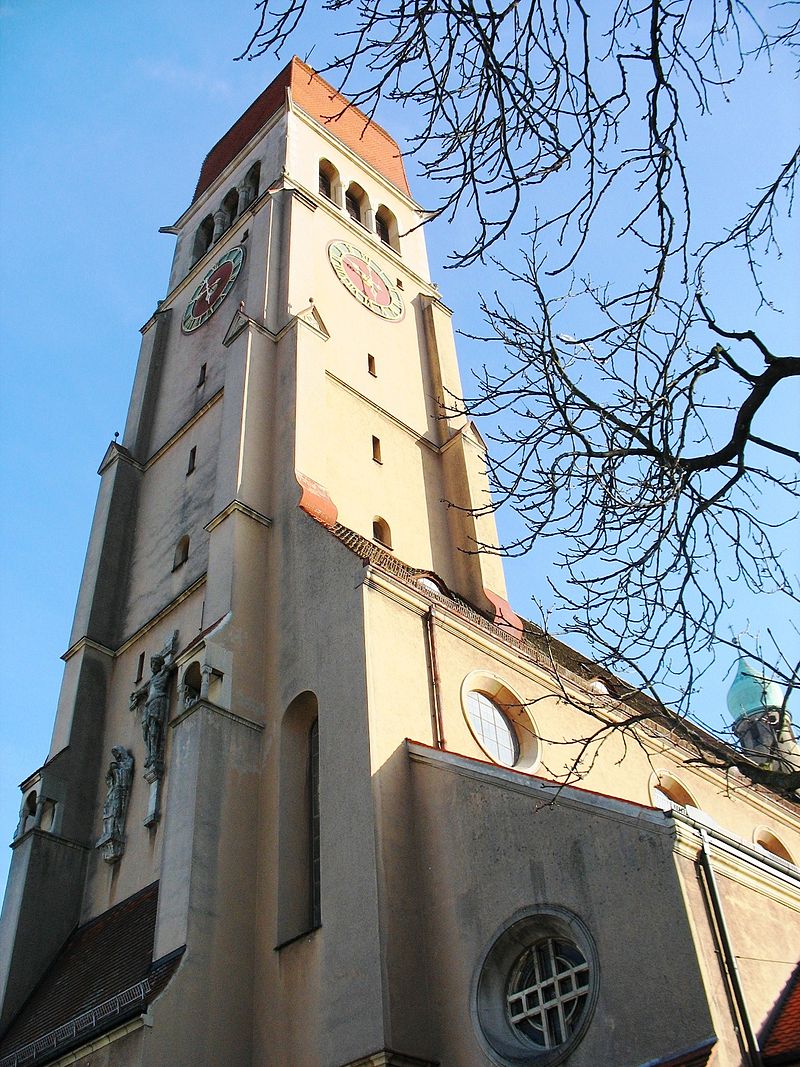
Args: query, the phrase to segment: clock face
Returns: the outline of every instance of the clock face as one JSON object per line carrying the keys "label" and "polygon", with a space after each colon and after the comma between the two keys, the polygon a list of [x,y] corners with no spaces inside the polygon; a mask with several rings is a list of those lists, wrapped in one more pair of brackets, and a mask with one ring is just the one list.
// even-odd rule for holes
{"label": "clock face", "polygon": [[190,333],[204,324],[219,307],[233,286],[245,259],[245,249],[239,245],[224,254],[202,279],[189,302],[183,317],[182,328],[183,332]]}
{"label": "clock face", "polygon": [[396,321],[402,318],[405,310],[403,301],[399,291],[381,268],[356,246],[344,241],[332,241],[328,246],[328,254],[329,260],[340,281],[360,303],[376,314],[386,319]]}

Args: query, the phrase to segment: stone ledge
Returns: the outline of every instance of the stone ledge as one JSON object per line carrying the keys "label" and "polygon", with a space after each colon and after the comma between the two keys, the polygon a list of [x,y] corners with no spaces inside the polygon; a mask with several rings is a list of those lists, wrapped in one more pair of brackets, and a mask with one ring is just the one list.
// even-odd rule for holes
{"label": "stone ledge", "polygon": [[388,1049],[384,1049],[353,1061],[349,1061],[340,1067],[439,1067],[439,1061],[424,1059],[399,1053]]}
{"label": "stone ledge", "polygon": [[188,708],[183,711],[169,723],[170,728],[175,728],[185,721],[197,711],[203,709],[225,718],[256,732],[261,732],[264,728],[263,724],[258,723],[253,720],[238,715],[205,699],[199,698]]}

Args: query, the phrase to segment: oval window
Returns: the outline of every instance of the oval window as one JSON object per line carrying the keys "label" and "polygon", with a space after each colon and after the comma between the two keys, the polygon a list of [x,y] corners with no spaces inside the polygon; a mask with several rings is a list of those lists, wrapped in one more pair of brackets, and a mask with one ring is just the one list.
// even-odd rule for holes
{"label": "oval window", "polygon": [[519,758],[520,748],[516,732],[510,720],[502,709],[484,693],[472,690],[466,694],[466,706],[468,722],[475,737],[482,749],[496,762],[507,767],[514,767]]}

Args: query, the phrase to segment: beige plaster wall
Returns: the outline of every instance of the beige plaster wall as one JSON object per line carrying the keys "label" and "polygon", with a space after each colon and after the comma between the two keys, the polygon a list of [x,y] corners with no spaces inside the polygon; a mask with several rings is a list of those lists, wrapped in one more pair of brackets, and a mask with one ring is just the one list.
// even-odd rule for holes
{"label": "beige plaster wall", "polygon": [[[770,826],[795,856],[800,855],[800,832],[795,815],[777,799],[745,787],[733,787],[723,774],[687,762],[695,753],[683,752],[666,736],[639,730],[639,737],[614,729],[604,730],[604,721],[586,713],[560,693],[560,681],[518,654],[511,645],[487,637],[439,610],[435,631],[443,725],[448,750],[483,760],[488,759],[469,729],[462,700],[465,679],[477,672],[476,685],[482,672],[501,680],[524,704],[524,727],[538,737],[540,758],[532,773],[561,782],[568,778],[582,788],[652,806],[654,771],[667,770],[684,783],[698,801],[698,807],[722,829],[751,844],[756,828]],[[391,597],[376,589],[369,599],[369,645],[377,665],[371,674],[378,714],[373,745],[373,766],[380,766],[406,736],[430,743],[430,681],[420,614],[429,607],[424,592]],[[583,751],[581,742],[600,729],[603,734]],[[588,706],[592,697],[586,692],[575,696],[582,706]],[[575,775],[575,761],[580,758],[579,773]],[[391,647],[391,657],[380,651]]]}
{"label": "beige plaster wall", "polygon": [[[753,1031],[757,1040],[795,968],[800,953],[799,890],[777,880],[766,879],[749,863],[733,864],[712,847],[712,860],[726,926],[737,966]],[[737,1036],[738,1018],[729,985],[725,980],[720,936],[710,909],[705,877],[699,869],[699,840],[693,856],[676,855],[676,864],[690,916],[698,956],[719,1042],[713,1064],[736,1065],[744,1061],[745,1045]]]}
{"label": "beige plaster wall", "polygon": [[343,191],[355,180],[368,196],[372,218],[382,203],[389,208],[397,218],[399,232],[400,254],[389,252],[372,231],[360,228],[364,241],[390,265],[393,259],[397,264],[404,264],[423,278],[428,279],[428,266],[423,229],[419,225],[423,216],[418,206],[322,127],[299,110],[289,115],[289,148],[287,156],[287,168],[291,177],[313,194],[317,195],[319,159],[326,158],[338,170]]}
{"label": "beige plaster wall", "polygon": [[[127,606],[123,634],[129,637],[206,572],[208,557],[208,535],[202,527],[212,518],[222,405],[217,403],[146,470],[141,482],[134,543],[128,578]],[[191,537],[187,562],[173,569],[176,546],[183,535]],[[196,470],[187,474],[190,449],[196,447]]]}
{"label": "beige plaster wall", "polygon": [[[270,564],[284,594],[269,603],[271,641],[265,646],[267,715],[263,739],[260,808],[265,814],[258,833],[258,899],[255,917],[256,962],[254,1062],[265,1066],[291,1063],[334,1066],[383,1047],[383,999],[376,885],[375,822],[372,800],[360,580],[361,563],[307,515],[296,510],[278,513],[270,538]],[[281,806],[292,802],[278,792],[282,716],[298,693],[313,691],[319,704],[322,899],[322,927],[277,951],[279,825]],[[350,622],[342,627],[342,611]]]}
{"label": "beige plaster wall", "polygon": [[722,873],[718,877],[720,896],[750,1015],[756,1033],[760,1032],[800,960],[800,886],[781,894],[772,888],[759,891],[736,877]]}
{"label": "beige plaster wall", "polygon": [[[261,211],[253,220],[241,220],[218,242],[181,286],[170,294],[160,310],[172,310],[151,435],[150,455],[171,438],[198,409],[200,397],[197,385],[201,364],[206,363],[208,380],[203,392],[206,398],[219,388],[225,377],[225,352],[222,341],[240,301],[264,305],[264,270],[258,255],[250,255],[250,250],[264,240],[264,235],[257,232],[266,222],[267,215]],[[219,308],[203,326],[189,334],[182,333],[181,324],[185,310],[204,275],[224,253],[241,244],[245,228],[251,233],[244,247],[248,254],[234,285]]]}
{"label": "beige plaster wall", "polygon": [[518,910],[556,903],[584,921],[596,943],[598,999],[593,1022],[570,1059],[571,1065],[631,1067],[708,1038],[713,1033],[673,862],[671,835],[655,818],[632,819],[599,804],[594,809],[544,803],[541,798],[443,765],[407,764],[400,752],[376,773],[375,788],[380,800],[384,947],[391,998],[391,1039],[407,1052],[461,1067],[484,1067],[489,1060],[477,1034],[473,1011],[474,987],[483,957],[500,929]]}
{"label": "beige plaster wall", "polygon": [[[434,740],[431,672],[423,618],[431,603],[424,593],[373,575],[320,525],[297,509],[296,468],[328,487],[344,522],[370,537],[374,514],[389,520],[399,559],[438,571],[458,588],[479,591],[490,569],[459,554],[443,499],[457,486],[475,496],[483,485],[478,446],[463,446],[465,459],[448,467],[436,449],[443,436],[432,397],[442,386],[459,392],[449,317],[437,308],[434,335],[425,332],[421,306],[430,293],[421,230],[404,238],[399,258],[316,195],[317,164],[322,153],[398,216],[402,229],[418,219],[411,203],[296,115],[268,130],[183,219],[166,309],[172,309],[149,442],[151,457],[221,388],[225,395],[141,475],[124,637],[149,627],[113,658],[104,708],[95,711],[104,759],[118,743],[136,753],[125,856],[113,869],[92,852],[82,915],[89,919],[168,871],[176,885],[183,859],[192,869],[160,919],[160,946],[191,940],[186,962],[155,1009],[158,1030],[145,1038],[152,1062],[199,1064],[233,1039],[240,1061],[264,1066],[335,1067],[386,1046],[463,1067],[487,1063],[469,1013],[475,969],[498,928],[518,908],[551,901],[575,910],[593,931],[602,968],[597,1022],[571,1062],[579,1067],[632,1066],[669,1049],[674,1013],[684,1016],[684,1045],[708,1036],[711,1025],[673,860],[669,821],[657,812],[624,817],[598,803],[543,806],[521,775],[494,782],[447,767],[408,763],[403,739]],[[518,695],[542,749],[535,773],[560,778],[577,755],[575,740],[597,729],[600,721],[554,695],[555,681],[511,646],[437,607],[435,630],[443,726],[448,750],[487,762],[467,725],[462,704],[463,680],[474,671],[494,675]],[[264,731],[242,744],[214,718],[205,730],[168,731],[163,824],[151,831],[142,826],[148,799],[140,722],[127,706],[141,651],[149,658],[178,628],[182,647],[212,621],[220,626],[208,640],[226,673],[215,700]],[[321,928],[276,951],[282,797],[278,789],[282,715],[296,695],[313,691],[319,704],[323,900]],[[705,811],[743,836],[776,818],[799,855],[800,841],[779,804],[726,790],[722,778],[683,766],[672,743],[645,739],[643,747],[615,733],[586,759],[580,786],[647,805],[653,767],[674,764]],[[286,190],[264,199],[185,277],[195,227],[258,155],[263,186],[281,167],[289,128],[288,173],[311,194],[311,206]],[[393,324],[362,308],[339,283],[327,259],[326,243],[340,237],[361,246],[402,283],[407,315]],[[205,326],[188,337],[179,331],[183,311],[200,278],[221,253],[242,240],[249,229],[247,262],[226,302]],[[779,914],[731,896],[738,923],[775,938],[780,932]],[[126,441],[136,441],[153,338],[146,332]],[[254,327],[225,349],[222,340],[240,300],[274,339]],[[230,1014],[215,1011],[210,991],[235,973],[225,994],[240,1003],[234,1040]],[[234,498],[258,511],[259,518],[235,511],[209,534],[202,527]],[[94,840],[100,834],[106,760],[94,775]],[[329,335],[292,321],[313,299]],[[192,535],[189,562],[173,574],[172,551],[181,532]],[[770,984],[747,971],[760,1014],[766,1010]],[[207,571],[206,583],[157,621],[154,617]],[[381,437],[382,465],[371,459],[371,434]],[[188,449],[197,444],[198,468],[186,478]],[[190,1040],[197,1019],[204,1028],[200,1054]],[[176,843],[169,859],[162,854],[167,824]],[[367,353],[376,356],[378,377],[367,375]],[[668,981],[675,972],[686,976],[680,994]],[[207,363],[207,385],[198,393],[197,373]],[[76,692],[69,666],[65,694]]]}
{"label": "beige plaster wall", "polygon": [[[315,211],[295,201],[292,216],[292,266],[289,284],[289,307],[294,314],[308,306],[312,299],[331,336],[325,355],[326,368],[355,387],[364,384],[368,352],[375,355],[379,378],[371,385],[370,397],[419,434],[427,432],[430,420],[421,368],[424,355],[420,350],[417,320],[414,310],[414,300],[419,291],[430,291],[428,286],[406,275],[402,265],[389,258],[382,245],[378,248],[372,248],[363,229],[342,213],[327,208],[321,199]],[[381,267],[393,282],[399,277],[403,282],[404,317],[396,321],[386,320],[363,306],[340,282],[328,259],[327,246],[331,240],[345,240],[358,247]]]}
{"label": "beige plaster wall", "polygon": [[[327,486],[340,511],[340,521],[368,537],[372,538],[372,521],[377,516],[384,517],[391,529],[392,547],[399,558],[416,567],[431,569],[444,553],[434,554],[431,532],[435,525],[442,541],[447,519],[441,504],[442,486],[428,454],[426,445],[385,416],[349,393],[335,382],[330,382],[328,391],[331,443],[327,468]],[[373,460],[372,436],[380,440],[381,462]]]}

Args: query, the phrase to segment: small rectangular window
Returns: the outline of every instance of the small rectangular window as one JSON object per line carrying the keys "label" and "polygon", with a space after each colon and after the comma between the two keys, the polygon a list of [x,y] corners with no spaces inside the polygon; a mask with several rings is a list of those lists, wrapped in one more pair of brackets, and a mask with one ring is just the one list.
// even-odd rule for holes
{"label": "small rectangular window", "polygon": [[194,472],[196,465],[196,454],[197,450],[196,445],[190,449],[187,471],[187,476]]}
{"label": "small rectangular window", "polygon": [[398,289],[403,290],[404,287],[402,279],[398,278],[396,280],[396,285]]}
{"label": "small rectangular window", "polygon": [[143,677],[145,658],[145,653],[143,650],[138,657],[137,670],[135,680],[137,682],[141,681]]}
{"label": "small rectangular window", "polygon": [[377,377],[376,365],[375,358],[372,354],[368,354],[368,371],[371,376]]}
{"label": "small rectangular window", "polygon": [[203,363],[200,368],[198,381],[197,386],[198,388],[202,387],[205,383],[206,379],[207,368],[207,364]]}
{"label": "small rectangular window", "polygon": [[372,436],[372,458],[377,463],[382,463],[381,452],[381,443],[379,438],[375,436]]}

